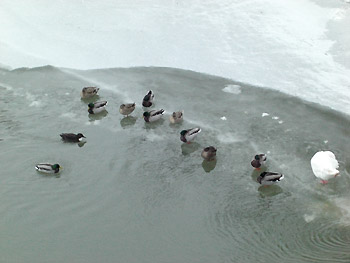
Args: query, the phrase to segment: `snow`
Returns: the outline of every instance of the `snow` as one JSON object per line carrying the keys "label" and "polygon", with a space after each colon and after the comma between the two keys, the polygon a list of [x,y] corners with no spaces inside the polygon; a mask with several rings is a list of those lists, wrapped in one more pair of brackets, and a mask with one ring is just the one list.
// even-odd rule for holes
{"label": "snow", "polygon": [[49,5],[46,0],[0,0],[0,64],[12,67],[30,67],[50,64],[56,66],[83,69],[117,67],[148,66],[163,66],[187,69],[226,77],[245,83],[275,89],[350,114],[350,42],[348,26],[350,15],[350,6],[347,1],[303,0],[253,0],[249,1],[229,0],[180,1],[172,0],[133,0],[129,1],[95,0],[74,1],[66,0],[51,1]]}
{"label": "snow", "polygon": [[241,93],[241,86],[237,85],[228,85],[222,90],[225,92],[235,94],[237,95]]}

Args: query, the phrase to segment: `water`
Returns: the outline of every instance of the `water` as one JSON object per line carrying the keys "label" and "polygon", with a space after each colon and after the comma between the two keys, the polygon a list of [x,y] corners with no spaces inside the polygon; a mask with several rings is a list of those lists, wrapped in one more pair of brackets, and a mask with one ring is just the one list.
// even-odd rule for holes
{"label": "water", "polygon": [[[0,75],[0,168],[0,209],[1,215],[0,262],[265,262],[350,262],[350,210],[348,205],[350,180],[349,140],[350,120],[348,116],[279,92],[254,87],[223,78],[171,68],[126,68],[82,71],[48,66],[34,69],[1,70]],[[310,168],[310,159],[317,150],[332,150],[339,160],[341,176],[324,186],[317,181]],[[268,170],[285,173],[285,179],[276,186],[260,187],[256,181],[257,174],[250,166],[251,157],[260,152],[268,153]],[[87,85],[100,86],[99,100],[108,100],[107,113],[92,117],[87,114],[87,102],[78,97],[82,87]],[[150,88],[156,93],[155,108],[167,110],[162,122],[147,124],[142,120],[141,100]],[[58,176],[48,176],[37,173],[33,167],[40,162],[57,162],[64,167]],[[82,132],[88,139],[82,146],[62,142],[59,136],[60,132]],[[179,131],[193,127],[202,127],[202,132],[191,145],[181,144]],[[203,163],[200,155],[202,148],[213,144],[218,150],[217,163]],[[138,106],[130,118],[123,118],[118,111],[119,105],[126,102],[136,102]],[[185,122],[179,125],[170,125],[168,119],[170,113],[184,109]]]}

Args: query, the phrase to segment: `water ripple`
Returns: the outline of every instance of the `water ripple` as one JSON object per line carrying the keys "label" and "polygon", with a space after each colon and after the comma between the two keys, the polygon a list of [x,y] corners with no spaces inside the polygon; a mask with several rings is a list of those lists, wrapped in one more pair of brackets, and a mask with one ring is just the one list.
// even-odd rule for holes
{"label": "water ripple", "polygon": [[303,226],[303,231],[301,231],[301,236],[295,240],[298,248],[294,256],[298,259],[310,262],[350,262],[350,253],[349,249],[350,243],[350,229],[346,227],[336,224],[332,221],[317,220],[317,221],[312,223],[312,227],[307,226],[307,224]]}

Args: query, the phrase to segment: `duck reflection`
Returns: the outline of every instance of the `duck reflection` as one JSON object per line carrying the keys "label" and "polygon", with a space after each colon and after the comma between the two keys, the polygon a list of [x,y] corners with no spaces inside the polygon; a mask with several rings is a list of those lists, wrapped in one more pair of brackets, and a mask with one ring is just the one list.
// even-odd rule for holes
{"label": "duck reflection", "polygon": [[86,98],[81,98],[81,101],[87,104],[89,104],[91,102],[95,102],[99,100],[100,96],[98,95],[94,95],[94,96]]}
{"label": "duck reflection", "polygon": [[90,120],[91,121],[100,120],[107,116],[108,115],[108,111],[105,110],[101,112],[96,114],[90,114],[88,115]]}
{"label": "duck reflection", "polygon": [[209,173],[210,172],[214,169],[215,169],[217,161],[217,159],[215,159],[210,161],[204,160],[203,159],[202,166],[205,172]]}
{"label": "duck reflection", "polygon": [[272,185],[268,186],[260,186],[258,189],[260,196],[264,198],[265,197],[269,197],[277,195],[283,192],[283,190],[280,186],[276,185]]}
{"label": "duck reflection", "polygon": [[188,155],[198,150],[200,146],[200,144],[196,142],[194,142],[189,144],[183,143],[181,146],[182,154],[184,155]]}
{"label": "duck reflection", "polygon": [[131,126],[135,124],[137,119],[136,117],[132,116],[127,116],[129,117],[125,117],[121,119],[120,124],[123,128],[126,128],[127,126]]}
{"label": "duck reflection", "polygon": [[86,141],[82,141],[76,144],[80,147],[83,147],[86,143]]}
{"label": "duck reflection", "polygon": [[154,122],[145,122],[145,129],[147,130],[151,129],[155,129],[160,126],[164,123],[164,119],[162,118]]}

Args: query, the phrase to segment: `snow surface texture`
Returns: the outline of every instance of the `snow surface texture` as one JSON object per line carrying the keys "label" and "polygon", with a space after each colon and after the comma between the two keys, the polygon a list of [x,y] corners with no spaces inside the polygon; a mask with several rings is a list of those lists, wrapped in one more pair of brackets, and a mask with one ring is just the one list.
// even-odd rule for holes
{"label": "snow surface texture", "polygon": [[0,64],[12,67],[31,67],[49,64],[56,66],[83,69],[117,67],[148,66],[162,66],[186,69],[227,77],[238,81],[279,90],[332,108],[350,114],[350,35],[349,31],[350,17],[350,3],[346,0],[253,0],[249,1],[233,0],[192,0],[188,1],[164,0],[100,1],[90,0],[73,1],[65,0],[52,1],[49,5],[46,0],[0,0]]}

